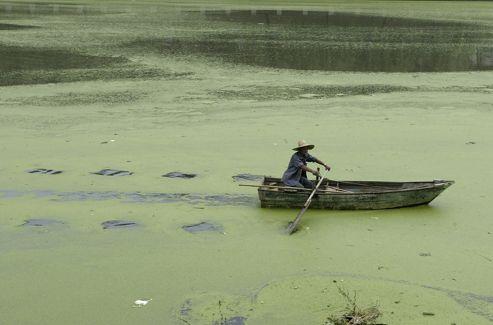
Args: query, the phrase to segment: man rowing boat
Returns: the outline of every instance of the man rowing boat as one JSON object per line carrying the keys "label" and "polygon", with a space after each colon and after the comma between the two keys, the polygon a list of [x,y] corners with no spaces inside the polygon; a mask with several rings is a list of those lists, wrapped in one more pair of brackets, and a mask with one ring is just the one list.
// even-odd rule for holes
{"label": "man rowing boat", "polygon": [[314,148],[314,145],[308,144],[303,140],[300,140],[297,147],[292,149],[297,151],[292,155],[287,169],[284,173],[282,179],[283,183],[288,186],[310,188],[314,187],[313,183],[307,178],[307,171],[315,175],[320,177],[320,173],[317,171],[307,167],[307,162],[315,162],[319,164],[324,166],[328,170],[332,169],[328,165],[323,162],[315,157],[309,154],[308,151]]}

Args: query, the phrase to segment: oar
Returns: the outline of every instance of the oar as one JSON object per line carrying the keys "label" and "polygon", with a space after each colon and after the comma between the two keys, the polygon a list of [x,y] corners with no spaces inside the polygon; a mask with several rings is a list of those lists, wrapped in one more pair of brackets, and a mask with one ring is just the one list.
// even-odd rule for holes
{"label": "oar", "polygon": [[312,198],[324,179],[325,175],[326,175],[328,171],[327,169],[322,177],[321,177],[316,186],[308,198],[304,205],[302,209],[298,214],[294,221],[290,223],[287,229],[287,232],[289,235],[293,233],[300,221],[302,216],[308,208],[311,203]]}
{"label": "oar", "polygon": [[[237,186],[247,187],[268,188],[277,189],[281,189],[299,191],[312,191],[311,189],[295,187],[283,186],[262,185],[252,184],[240,184]],[[338,192],[349,193],[353,193],[353,192],[342,189],[335,187],[326,185],[327,188],[332,190],[319,190],[319,192],[329,192],[333,193],[334,191]]]}

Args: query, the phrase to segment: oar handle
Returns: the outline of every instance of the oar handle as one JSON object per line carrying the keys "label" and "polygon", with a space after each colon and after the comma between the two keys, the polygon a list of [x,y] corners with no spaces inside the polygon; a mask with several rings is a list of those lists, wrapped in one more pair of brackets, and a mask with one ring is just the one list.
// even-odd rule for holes
{"label": "oar handle", "polygon": [[309,206],[309,203],[317,190],[321,184],[325,177],[328,172],[328,170],[326,170],[323,175],[318,182],[315,188],[314,188],[307,201],[305,204],[307,207],[307,203]]}

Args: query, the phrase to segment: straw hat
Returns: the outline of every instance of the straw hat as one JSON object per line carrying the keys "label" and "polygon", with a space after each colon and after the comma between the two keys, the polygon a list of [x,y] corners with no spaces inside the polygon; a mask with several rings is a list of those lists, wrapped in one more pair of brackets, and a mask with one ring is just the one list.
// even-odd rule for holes
{"label": "straw hat", "polygon": [[311,144],[306,143],[306,141],[304,140],[299,140],[298,142],[298,146],[292,149],[294,150],[295,150],[295,151],[305,147],[309,150],[313,149],[315,146]]}

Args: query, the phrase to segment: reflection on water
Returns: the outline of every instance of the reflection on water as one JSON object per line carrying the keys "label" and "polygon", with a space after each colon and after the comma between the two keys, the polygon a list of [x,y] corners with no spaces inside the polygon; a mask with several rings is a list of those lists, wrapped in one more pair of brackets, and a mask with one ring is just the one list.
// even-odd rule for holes
{"label": "reflection on water", "polygon": [[309,25],[330,26],[335,26],[386,27],[393,28],[400,27],[426,27],[457,26],[466,25],[465,23],[450,21],[443,21],[390,17],[341,12],[327,11],[271,10],[209,10],[203,12],[207,20],[215,20],[235,22],[243,22],[261,24]]}
{"label": "reflection on water", "polygon": [[429,46],[420,44],[382,47],[369,44],[365,47],[356,47],[352,45],[337,45],[320,43],[280,42],[233,40],[225,41],[218,35],[207,39],[200,40],[182,39],[171,39],[163,40],[159,46],[163,53],[174,54],[195,54],[218,57],[230,62],[276,68],[307,70],[360,71],[413,72],[488,70],[493,69],[493,48],[468,46]]}
{"label": "reflection on water", "polygon": [[0,49],[0,71],[40,70],[63,69],[88,69],[108,66],[113,64],[124,63],[128,61],[124,57],[98,56],[83,54],[63,49],[26,47],[12,46],[1,44]]}
{"label": "reflection on water", "polygon": [[137,41],[132,44],[151,48],[167,55],[198,55],[233,63],[267,67],[306,70],[409,72],[423,72],[489,70],[493,69],[493,31],[482,26],[457,22],[361,15],[347,13],[268,10],[257,11],[253,10],[221,11],[189,12],[189,19],[201,20],[224,29],[210,29],[193,36],[146,39]]}
{"label": "reflection on water", "polygon": [[38,2],[36,3],[6,3],[0,4],[0,14],[5,15],[81,15],[93,15],[120,12],[115,10],[110,10],[104,6],[97,7],[80,4],[60,3],[46,3]]}
{"label": "reflection on water", "polygon": [[37,26],[23,25],[12,24],[8,24],[0,23],[0,30],[20,30],[25,29],[38,28]]}

